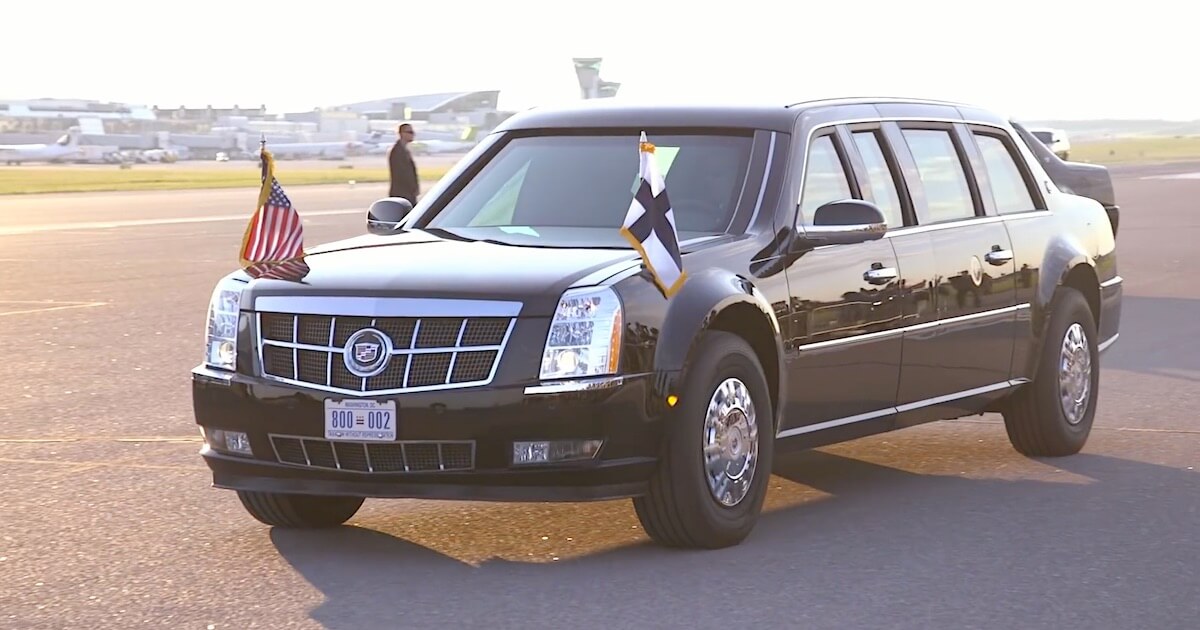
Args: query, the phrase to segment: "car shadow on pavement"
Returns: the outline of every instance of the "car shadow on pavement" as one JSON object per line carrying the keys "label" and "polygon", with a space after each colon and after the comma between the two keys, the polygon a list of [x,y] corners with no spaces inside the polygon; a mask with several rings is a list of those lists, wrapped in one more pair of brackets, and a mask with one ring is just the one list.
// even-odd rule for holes
{"label": "car shadow on pavement", "polygon": [[[522,514],[531,504],[478,508],[469,525],[443,518],[437,530],[413,538],[453,538],[483,531],[494,536],[479,538],[485,560],[474,566],[414,541],[354,525],[322,532],[270,531],[278,552],[326,598],[309,614],[322,627],[340,629],[429,627],[437,623],[460,627],[722,627],[726,626],[864,628],[988,627],[1005,628],[1186,627],[1200,614],[1196,560],[1200,555],[1196,525],[1200,520],[1200,478],[1192,471],[1092,454],[1041,461],[1044,480],[975,479],[957,475],[918,474],[817,450],[781,457],[771,493],[788,494],[792,483],[810,488],[797,503],[771,509],[743,545],[716,551],[670,551],[641,540],[550,563],[503,560],[511,540],[535,538]],[[633,514],[628,501],[591,504],[588,519],[573,518],[567,506],[537,529],[554,536],[628,526]],[[972,467],[969,456],[957,451],[948,455]],[[947,458],[947,452],[919,454]]]}
{"label": "car shadow on pavement", "polygon": [[1103,367],[1200,383],[1200,300],[1184,298],[1147,297],[1124,294],[1123,299],[1119,341],[1103,356]]}

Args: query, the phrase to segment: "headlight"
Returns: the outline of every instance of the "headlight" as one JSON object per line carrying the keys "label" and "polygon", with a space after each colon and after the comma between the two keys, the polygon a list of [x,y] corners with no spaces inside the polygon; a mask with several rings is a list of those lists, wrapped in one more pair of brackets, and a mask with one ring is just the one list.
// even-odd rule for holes
{"label": "headlight", "polygon": [[618,297],[610,288],[588,288],[567,290],[561,298],[550,326],[539,375],[542,380],[594,376],[616,373],[619,361],[622,321],[622,308]]}
{"label": "headlight", "polygon": [[230,279],[224,279],[216,285],[211,297],[207,317],[206,350],[205,363],[209,366],[229,370],[235,370],[236,366],[238,326],[241,294],[244,284]]}

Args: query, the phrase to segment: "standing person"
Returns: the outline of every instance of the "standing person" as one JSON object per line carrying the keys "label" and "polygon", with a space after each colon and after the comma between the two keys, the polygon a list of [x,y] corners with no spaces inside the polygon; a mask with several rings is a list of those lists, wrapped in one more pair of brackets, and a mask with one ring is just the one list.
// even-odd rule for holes
{"label": "standing person", "polygon": [[389,196],[407,199],[411,204],[416,205],[419,192],[419,184],[415,162],[407,147],[415,136],[412,126],[407,123],[401,123],[398,128],[398,139],[389,152],[388,157],[390,176],[390,183]]}

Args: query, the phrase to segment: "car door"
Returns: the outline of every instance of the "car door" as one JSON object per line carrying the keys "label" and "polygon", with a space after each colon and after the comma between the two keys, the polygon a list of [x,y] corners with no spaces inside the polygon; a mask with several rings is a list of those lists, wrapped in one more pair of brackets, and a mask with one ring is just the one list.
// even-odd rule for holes
{"label": "car door", "polygon": [[985,202],[974,175],[980,159],[977,149],[962,125],[939,122],[904,121],[896,123],[891,136],[896,153],[907,165],[904,179],[913,200],[918,226],[910,232],[927,234],[933,253],[933,296],[937,321],[907,326],[903,343],[903,380],[897,403],[901,415],[898,426],[977,411],[980,397],[1008,387],[1017,317],[1016,313],[1015,268],[1009,234],[989,199]]}
{"label": "car door", "polygon": [[[898,330],[902,335],[902,359],[896,398],[897,404],[910,403],[927,395],[929,383],[937,378],[936,362],[930,361],[911,341],[921,330],[936,326],[938,318],[936,295],[937,271],[932,234],[917,223],[916,205],[923,199],[920,188],[910,188],[907,183],[918,176],[899,135],[899,129],[893,121],[854,124],[848,128],[866,171],[859,179],[870,182],[863,192],[874,191],[874,202],[882,208],[896,204],[900,205],[900,216],[895,221],[897,225],[886,234],[893,246],[901,274],[898,299],[902,309],[902,318]],[[890,200],[895,193],[896,201]]]}
{"label": "car door", "polygon": [[985,191],[984,198],[993,202],[996,214],[1001,217],[1012,241],[1013,261],[1016,275],[1013,282],[1017,307],[1017,330],[1014,336],[1014,349],[1011,375],[1021,375],[1030,361],[1031,341],[1035,335],[1033,315],[1030,305],[1035,302],[1043,261],[1041,255],[1050,248],[1054,232],[1054,219],[1019,146],[1020,140],[1001,128],[979,125],[968,127],[980,155],[983,166],[978,175],[981,191]]}
{"label": "car door", "polygon": [[[786,275],[791,301],[786,362],[789,395],[779,436],[789,437],[868,420],[891,420],[901,362],[901,337],[897,329],[904,313],[898,298],[902,278],[891,242],[887,238],[855,244],[823,246],[806,252],[788,265]],[[863,197],[850,164],[852,152],[848,151],[848,137],[843,129],[828,126],[813,134],[805,155],[796,223],[810,226],[817,207],[832,201]]]}

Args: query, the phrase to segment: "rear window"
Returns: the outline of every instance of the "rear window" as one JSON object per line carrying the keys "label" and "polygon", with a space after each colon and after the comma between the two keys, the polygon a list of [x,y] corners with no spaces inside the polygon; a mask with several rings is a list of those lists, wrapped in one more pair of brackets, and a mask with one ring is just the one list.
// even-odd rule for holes
{"label": "rear window", "polygon": [[[606,228],[616,233],[626,215],[639,182],[639,134],[518,137],[507,142],[499,153],[428,223],[427,228]],[[747,169],[752,141],[750,135],[659,134],[647,129],[647,139],[656,146],[656,160],[664,179],[678,229],[684,238],[725,233],[731,225]]]}

